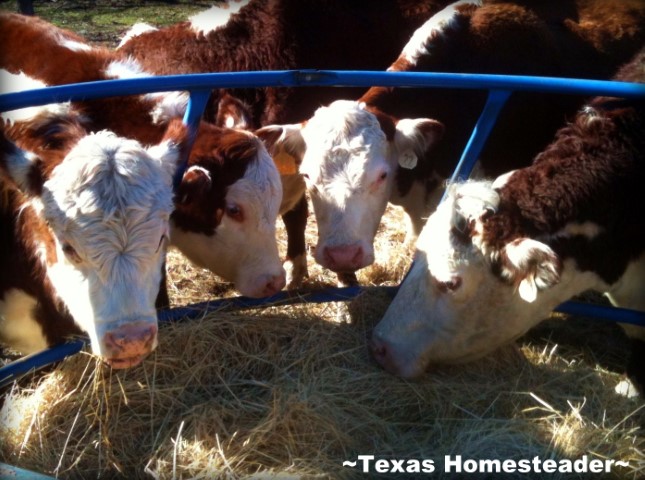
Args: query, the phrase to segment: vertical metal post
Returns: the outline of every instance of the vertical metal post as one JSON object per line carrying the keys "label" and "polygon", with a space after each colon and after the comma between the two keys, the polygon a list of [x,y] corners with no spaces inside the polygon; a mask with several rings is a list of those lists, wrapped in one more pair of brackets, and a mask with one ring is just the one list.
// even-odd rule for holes
{"label": "vertical metal post", "polygon": [[187,168],[188,160],[191,148],[199,127],[200,122],[207,103],[210,97],[211,90],[197,90],[189,92],[189,99],[186,111],[182,122],[189,127],[189,144],[185,150],[185,156],[178,166],[173,179],[173,188],[175,192],[181,183],[184,174]]}
{"label": "vertical metal post", "polygon": [[504,90],[490,90],[487,101],[474,128],[470,138],[454,171],[450,181],[452,183],[458,180],[464,180],[468,178],[477,160],[501,110],[510,96],[512,91]]}

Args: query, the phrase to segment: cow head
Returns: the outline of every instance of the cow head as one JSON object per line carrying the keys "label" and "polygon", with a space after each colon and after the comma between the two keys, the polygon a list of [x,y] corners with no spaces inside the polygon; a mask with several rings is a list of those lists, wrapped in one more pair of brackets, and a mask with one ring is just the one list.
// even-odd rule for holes
{"label": "cow head", "polygon": [[180,122],[171,124],[162,142],[158,145],[145,149],[138,142],[118,137],[107,131],[81,136],[60,162],[51,163],[36,155],[3,145],[3,168],[25,195],[41,220],[45,245],[38,248],[47,279],[59,299],[81,329],[89,334],[92,351],[115,368],[125,368],[138,364],[157,345],[157,318],[155,300],[159,290],[169,230],[169,217],[172,210],[172,176],[187,134]]}
{"label": "cow head", "polygon": [[484,355],[520,336],[546,316],[560,303],[586,289],[599,287],[598,277],[590,272],[580,273],[571,258],[563,262],[548,244],[521,233],[521,222],[514,222],[512,213],[498,210],[499,195],[489,182],[470,182],[452,185],[445,200],[430,217],[418,240],[414,264],[381,322],[374,329],[371,346],[375,359],[391,372],[406,377],[419,376],[430,364],[465,362]]}
{"label": "cow head", "polygon": [[285,273],[277,250],[275,225],[282,196],[280,177],[275,165],[261,141],[250,132],[217,127],[211,124],[202,123],[191,151],[188,168],[184,175],[176,195],[172,224],[171,240],[193,263],[209,269],[226,280],[234,282],[242,294],[258,298],[271,295],[285,287]]}
{"label": "cow head", "polygon": [[397,121],[359,102],[339,100],[317,110],[312,118],[305,123],[294,125],[264,127],[263,131],[280,129],[283,135],[270,147],[275,158],[293,158],[300,163],[299,172],[305,179],[316,217],[319,238],[315,253],[316,262],[336,272],[353,272],[370,264],[374,261],[373,240],[391,194],[398,168],[414,168],[418,161],[441,135],[443,128],[440,123],[430,119],[402,120]]}

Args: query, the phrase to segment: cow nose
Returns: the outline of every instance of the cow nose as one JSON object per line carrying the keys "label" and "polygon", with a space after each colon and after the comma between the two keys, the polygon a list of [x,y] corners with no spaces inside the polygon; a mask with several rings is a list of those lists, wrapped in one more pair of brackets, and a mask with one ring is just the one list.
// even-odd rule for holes
{"label": "cow nose", "polygon": [[147,323],[143,324],[131,324],[122,326],[115,330],[107,332],[103,338],[106,362],[115,368],[126,368],[140,363],[146,355],[150,353],[156,346],[157,326]]}
{"label": "cow nose", "polygon": [[379,365],[391,374],[398,375],[398,370],[394,364],[387,343],[380,339],[377,335],[373,335],[369,342],[369,348],[372,356]]}
{"label": "cow nose", "polygon": [[359,245],[339,245],[341,246],[325,247],[323,251],[323,255],[326,265],[326,267],[334,271],[354,271],[364,266],[364,255],[363,248]]}
{"label": "cow nose", "polygon": [[275,294],[282,290],[286,286],[286,281],[285,274],[283,273],[280,275],[269,276],[265,283],[263,291],[261,296],[270,296]]}

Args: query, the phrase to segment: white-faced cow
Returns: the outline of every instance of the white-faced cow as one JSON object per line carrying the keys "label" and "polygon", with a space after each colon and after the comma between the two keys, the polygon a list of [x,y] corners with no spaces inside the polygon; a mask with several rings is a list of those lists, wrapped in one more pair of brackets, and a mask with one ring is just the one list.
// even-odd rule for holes
{"label": "white-faced cow", "polygon": [[[60,342],[70,335],[86,332],[90,337],[92,351],[116,369],[137,365],[157,345],[157,317],[155,302],[159,290],[172,210],[172,177],[186,144],[187,132],[180,120],[172,122],[158,145],[144,148],[137,141],[120,137],[108,131],[87,134],[81,116],[67,112],[71,107],[67,105],[4,114],[0,142],[0,324],[0,342],[24,353],[30,353]],[[21,148],[10,140],[15,136]]]}
{"label": "white-faced cow", "polygon": [[[281,290],[285,283],[285,274],[279,256],[275,236],[275,224],[282,195],[282,189],[278,172],[262,141],[249,132],[224,128],[201,122],[188,161],[188,167],[175,198],[175,210],[171,217],[171,244],[176,246],[192,261],[235,283],[237,288],[246,295],[260,298]],[[22,73],[47,85],[54,85],[120,78],[131,78],[149,76],[136,61],[124,58],[107,49],[92,46],[75,34],[58,28],[38,18],[2,13],[0,17],[0,66],[15,74]],[[170,119],[182,114],[176,100],[185,101],[185,96],[170,93],[126,96],[73,103],[74,109],[88,119],[84,126],[93,132],[108,129],[121,136],[135,139],[146,145],[159,143]]]}
{"label": "white-faced cow", "polygon": [[[614,304],[645,311],[645,217],[637,211],[645,202],[645,101],[598,97],[589,102],[570,123],[558,131],[554,141],[537,157],[531,166],[504,174],[493,181],[473,181],[450,185],[447,197],[430,217],[418,240],[414,265],[384,317],[373,332],[372,347],[375,358],[390,372],[406,377],[419,376],[429,364],[465,362],[480,357],[517,338],[548,315],[557,305],[588,289],[606,292]],[[645,83],[645,53],[645,49],[617,73],[616,80]]]}
{"label": "white-faced cow", "polygon": [[[194,16],[188,21],[158,30],[152,26],[138,25],[124,39],[117,50],[126,58],[135,57],[147,71],[164,74],[266,70],[314,69],[384,69],[399,52],[414,30],[450,0],[382,0],[377,5],[369,0],[347,1],[339,0],[250,0],[217,6]],[[236,89],[230,91],[239,102],[238,107],[230,110],[222,107],[222,99],[226,100],[225,92],[214,92],[207,118],[231,125],[256,127],[269,124],[298,122],[311,116],[316,108],[338,98],[355,96],[357,89],[318,87],[299,89],[276,88]],[[304,235],[307,213],[304,182],[288,153],[278,148],[270,153],[289,161],[282,171],[284,196],[281,208],[288,236],[287,261],[289,284],[296,287],[307,273]],[[326,254],[345,263],[341,258],[350,257],[359,268],[369,257],[367,251],[361,260],[358,252],[332,251]],[[351,236],[373,235],[371,221],[366,231],[346,220],[341,226],[361,231]],[[344,202],[338,198],[330,207]],[[348,269],[342,266],[334,270],[343,271]],[[363,214],[356,212],[356,218],[361,218]],[[324,223],[317,217],[319,225]]]}
{"label": "white-faced cow", "polygon": [[[306,177],[319,228],[316,258],[320,264],[337,271],[353,271],[371,263],[373,256],[373,237],[388,200],[404,207],[412,222],[412,232],[417,235],[437,202],[445,179],[450,177],[485,101],[486,92],[454,89],[418,89],[373,87],[356,101],[337,101],[319,109],[311,119],[304,123],[264,128],[282,130],[283,134],[274,148],[302,160],[299,171]],[[641,1],[502,2],[462,0],[447,7],[432,17],[416,31],[389,70],[538,75],[607,79],[645,42],[645,3]],[[483,173],[497,175],[511,168],[528,165],[535,154],[545,147],[565,118],[570,118],[583,101],[580,97],[516,92],[505,107],[480,157]]]}

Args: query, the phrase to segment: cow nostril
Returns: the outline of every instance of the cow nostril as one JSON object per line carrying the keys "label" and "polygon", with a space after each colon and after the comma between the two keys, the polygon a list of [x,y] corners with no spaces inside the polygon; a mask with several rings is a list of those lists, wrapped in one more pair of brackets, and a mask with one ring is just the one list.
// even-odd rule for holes
{"label": "cow nostril", "polygon": [[381,366],[385,366],[387,355],[387,349],[386,345],[382,342],[375,338],[370,339],[370,349],[371,353],[374,358]]}

